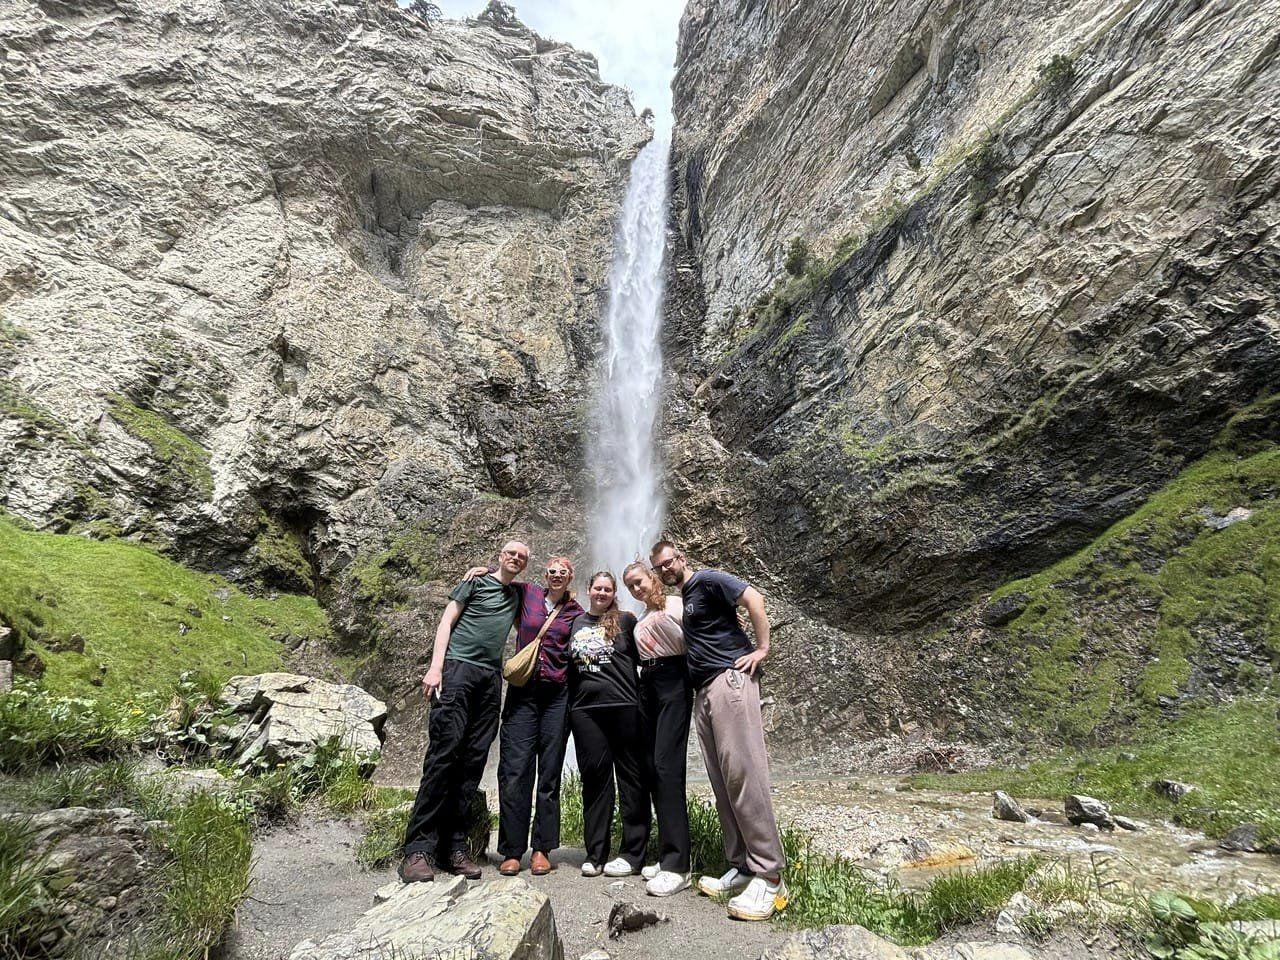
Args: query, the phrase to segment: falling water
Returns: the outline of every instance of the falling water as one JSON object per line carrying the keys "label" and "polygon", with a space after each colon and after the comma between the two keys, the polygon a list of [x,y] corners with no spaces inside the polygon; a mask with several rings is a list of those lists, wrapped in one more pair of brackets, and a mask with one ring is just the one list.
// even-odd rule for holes
{"label": "falling water", "polygon": [[[630,182],[616,236],[604,341],[604,359],[595,407],[589,461],[595,484],[588,534],[592,569],[610,569],[618,576],[625,565],[638,557],[647,557],[648,548],[661,529],[665,510],[653,432],[659,413],[662,364],[660,340],[666,219],[668,142],[657,137],[644,147],[633,163]],[[628,599],[620,584],[620,600]]]}

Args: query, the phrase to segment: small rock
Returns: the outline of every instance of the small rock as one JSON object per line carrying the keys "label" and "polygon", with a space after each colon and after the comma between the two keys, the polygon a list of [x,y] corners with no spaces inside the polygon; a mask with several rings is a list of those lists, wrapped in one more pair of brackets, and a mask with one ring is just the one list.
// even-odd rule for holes
{"label": "small rock", "polygon": [[1177,800],[1196,789],[1195,785],[1180,781],[1168,779],[1161,779],[1152,783],[1151,789],[1171,800]]}
{"label": "small rock", "polygon": [[1084,822],[1078,825],[1084,832],[1091,833],[1098,833],[1101,829],[1098,824],[1091,822]]}
{"label": "small rock", "polygon": [[995,923],[995,932],[1002,935],[1018,935],[1021,931],[1021,922],[1035,910],[1035,904],[1023,892],[1019,891],[1013,894],[997,916]]}
{"label": "small rock", "polygon": [[640,908],[627,901],[617,901],[610,912],[607,923],[610,939],[617,939],[624,933],[630,933],[667,920],[665,916],[650,908]]}
{"label": "small rock", "polygon": [[1127,831],[1138,831],[1142,828],[1138,821],[1119,815],[1112,815],[1117,826]]}
{"label": "small rock", "polygon": [[583,955],[579,960],[611,960],[611,956],[606,950],[598,948]]}
{"label": "small rock", "polygon": [[1000,820],[1025,823],[1030,821],[1030,817],[1013,798],[1003,791],[996,790],[993,794],[993,807],[992,814],[993,818]]}
{"label": "small rock", "polygon": [[1070,823],[1077,826],[1087,823],[1091,823],[1104,830],[1114,830],[1116,824],[1107,804],[1100,800],[1084,795],[1071,795],[1066,798],[1064,805],[1065,815]]}
{"label": "small rock", "polygon": [[1214,530],[1221,530],[1240,522],[1250,519],[1253,511],[1243,507],[1232,508],[1225,516],[1219,516],[1206,508],[1204,524]]}
{"label": "small rock", "polygon": [[0,692],[11,692],[13,684],[13,663],[9,660],[0,660]]}
{"label": "small rock", "polygon": [[1220,840],[1219,845],[1222,849],[1235,851],[1254,852],[1259,851],[1260,828],[1255,824],[1241,824],[1230,831]]}

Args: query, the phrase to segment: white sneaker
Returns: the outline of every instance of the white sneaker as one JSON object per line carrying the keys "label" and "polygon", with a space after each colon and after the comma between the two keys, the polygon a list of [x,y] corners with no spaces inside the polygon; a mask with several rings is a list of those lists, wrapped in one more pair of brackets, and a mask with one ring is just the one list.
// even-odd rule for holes
{"label": "white sneaker", "polygon": [[659,874],[660,870],[660,866],[657,864],[652,864],[643,867],[641,871],[641,875],[646,881],[651,880]]}
{"label": "white sneaker", "polygon": [[758,921],[768,920],[776,910],[784,909],[788,902],[788,892],[781,878],[777,884],[770,884],[762,877],[754,877],[743,892],[728,901],[728,915],[736,919]]}
{"label": "white sneaker", "polygon": [[620,856],[606,863],[603,868],[604,875],[608,877],[620,877],[631,876],[637,872],[630,862]]}
{"label": "white sneaker", "polygon": [[751,880],[751,876],[732,867],[720,877],[704,876],[700,877],[697,885],[700,892],[710,897],[715,897],[739,892],[745,889]]}
{"label": "white sneaker", "polygon": [[664,870],[659,872],[646,883],[646,892],[650,895],[658,897],[670,896],[687,888],[691,884],[689,875]]}
{"label": "white sneaker", "polygon": [[601,875],[602,869],[597,863],[587,861],[582,864],[581,872],[584,877],[597,877]]}

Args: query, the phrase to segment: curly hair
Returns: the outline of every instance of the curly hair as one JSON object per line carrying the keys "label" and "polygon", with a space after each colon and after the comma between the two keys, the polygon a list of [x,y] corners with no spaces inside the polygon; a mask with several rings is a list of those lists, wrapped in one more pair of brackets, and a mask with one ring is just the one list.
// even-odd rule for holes
{"label": "curly hair", "polygon": [[606,570],[601,570],[592,574],[588,581],[588,591],[597,579],[603,577],[608,579],[614,590],[614,599],[610,607],[600,616],[599,621],[603,627],[605,638],[611,642],[615,639],[620,631],[620,618],[621,612],[617,602],[617,580],[611,572]]}
{"label": "curly hair", "polygon": [[644,600],[647,610],[661,610],[665,608],[667,597],[664,586],[647,563],[638,560],[629,564],[624,568],[622,576],[625,585],[628,575],[633,571],[640,571],[644,573],[648,583],[648,588],[645,592]]}

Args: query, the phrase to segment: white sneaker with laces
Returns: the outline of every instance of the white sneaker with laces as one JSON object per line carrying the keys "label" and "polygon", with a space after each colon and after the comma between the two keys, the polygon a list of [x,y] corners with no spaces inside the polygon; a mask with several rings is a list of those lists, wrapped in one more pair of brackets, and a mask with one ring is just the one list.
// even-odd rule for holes
{"label": "white sneaker with laces", "polygon": [[659,872],[645,884],[647,894],[658,897],[670,896],[687,888],[691,884],[689,875],[665,870]]}
{"label": "white sneaker with laces", "polygon": [[603,869],[604,875],[608,877],[620,877],[631,876],[637,872],[630,862],[620,856],[608,862]]}
{"label": "white sneaker with laces", "polygon": [[756,921],[768,920],[776,910],[784,909],[787,905],[788,895],[784,882],[780,879],[777,884],[771,884],[762,877],[754,877],[743,892],[728,901],[728,915],[736,919]]}
{"label": "white sneaker with laces", "polygon": [[650,880],[657,876],[660,871],[660,866],[657,864],[651,864],[642,868],[641,875],[645,880]]}
{"label": "white sneaker with laces", "polygon": [[601,875],[602,869],[597,863],[587,861],[582,864],[581,872],[584,877],[597,877]]}
{"label": "white sneaker with laces", "polygon": [[745,889],[752,878],[734,867],[732,867],[718,878],[707,875],[700,877],[697,884],[699,891],[710,897],[715,897],[727,894],[737,893]]}

